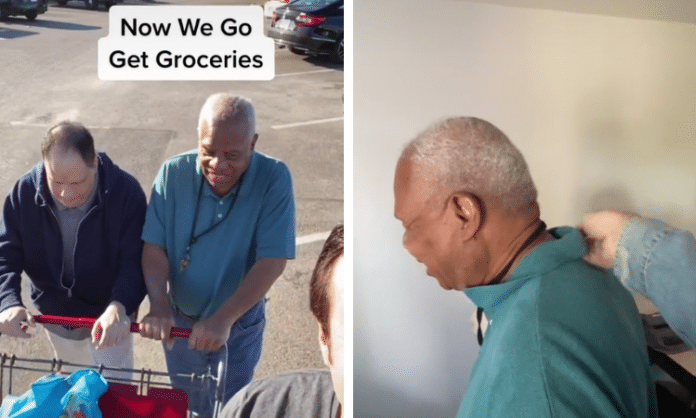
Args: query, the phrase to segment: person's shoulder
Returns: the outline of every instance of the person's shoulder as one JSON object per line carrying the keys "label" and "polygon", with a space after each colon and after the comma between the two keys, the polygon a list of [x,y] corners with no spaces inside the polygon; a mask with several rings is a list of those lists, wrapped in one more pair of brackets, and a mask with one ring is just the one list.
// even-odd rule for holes
{"label": "person's shoulder", "polygon": [[330,374],[327,370],[302,370],[287,373],[272,377],[252,381],[232,398],[223,411],[221,416],[225,418],[242,416],[249,417],[284,416],[293,417],[309,411],[330,411],[333,400],[335,396]]}
{"label": "person's shoulder", "polygon": [[296,387],[323,386],[332,387],[331,376],[329,370],[317,370],[310,369],[306,370],[293,371],[276,376],[254,381],[250,384],[250,389],[257,391],[272,388],[286,387],[291,386]]}
{"label": "person's shoulder", "polygon": [[164,166],[174,167],[183,166],[195,165],[197,161],[198,153],[196,149],[192,149],[176,155],[169,158],[164,162]]}
{"label": "person's shoulder", "polygon": [[31,200],[35,199],[36,194],[40,186],[44,168],[43,162],[39,162],[28,171],[21,176],[14,184],[10,193],[21,200],[31,199]]}
{"label": "person's shoulder", "polygon": [[274,176],[289,174],[289,170],[287,166],[283,161],[279,159],[260,152],[256,151],[253,156],[254,161],[253,164],[257,165],[257,170],[259,173],[263,173],[267,175],[276,175]]}
{"label": "person's shoulder", "polygon": [[120,167],[104,152],[99,152],[98,154],[99,162],[101,166],[103,175],[106,177],[103,184],[105,184],[107,189],[116,192],[121,192],[126,196],[130,196],[134,193],[144,196],[143,188],[135,176]]}
{"label": "person's shoulder", "polygon": [[165,181],[171,177],[189,176],[196,171],[197,163],[197,159],[198,155],[197,150],[193,149],[173,156],[164,161],[160,174],[161,180]]}

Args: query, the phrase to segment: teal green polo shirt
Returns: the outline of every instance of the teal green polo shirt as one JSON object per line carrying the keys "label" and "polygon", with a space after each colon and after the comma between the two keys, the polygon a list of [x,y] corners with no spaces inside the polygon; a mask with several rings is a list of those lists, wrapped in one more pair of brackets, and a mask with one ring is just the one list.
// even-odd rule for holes
{"label": "teal green polo shirt", "polygon": [[484,309],[490,321],[479,356],[472,370],[468,387],[460,406],[457,417],[657,417],[655,388],[651,376],[643,328],[636,306],[630,294],[612,274],[592,267],[582,260],[586,250],[582,234],[575,229],[564,227],[549,231],[558,239],[539,245],[526,257],[505,283],[467,289],[465,293],[478,306]]}
{"label": "teal green polo shirt", "polygon": [[[264,258],[284,258],[291,259],[295,257],[295,206],[290,172],[284,163],[256,151],[241,181],[227,196],[217,197],[203,176],[197,158],[197,151],[193,150],[166,160],[154,182],[142,235],[144,241],[165,248],[170,265],[170,290],[173,301],[182,312],[195,318],[204,319],[211,316],[236,290],[255,262]],[[213,227],[199,238],[189,249],[188,265],[182,270],[181,265],[191,238],[195,221],[196,236]]]}

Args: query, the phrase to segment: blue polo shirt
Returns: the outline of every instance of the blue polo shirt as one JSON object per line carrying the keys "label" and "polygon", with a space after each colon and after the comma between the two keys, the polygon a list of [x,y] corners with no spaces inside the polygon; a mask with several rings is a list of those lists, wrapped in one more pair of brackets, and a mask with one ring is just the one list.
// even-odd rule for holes
{"label": "blue polo shirt", "polygon": [[657,417],[655,388],[651,375],[643,328],[635,303],[629,293],[612,274],[590,266],[582,258],[586,253],[584,238],[578,230],[564,227],[550,230],[557,239],[540,245],[527,255],[505,283],[466,289],[466,295],[478,306],[484,309],[490,322],[457,417],[565,417]]}
{"label": "blue polo shirt", "polygon": [[[170,291],[174,302],[182,312],[195,318],[204,319],[211,316],[236,290],[255,262],[264,258],[284,258],[291,259],[295,257],[295,206],[290,172],[284,163],[258,152],[254,152],[249,166],[239,184],[226,196],[218,197],[202,175],[196,149],[166,160],[154,182],[142,236],[143,241],[165,248],[170,264]],[[214,224],[212,229],[200,237],[190,249],[190,262],[182,271],[181,264],[187,249],[196,217],[194,235],[199,235]]]}

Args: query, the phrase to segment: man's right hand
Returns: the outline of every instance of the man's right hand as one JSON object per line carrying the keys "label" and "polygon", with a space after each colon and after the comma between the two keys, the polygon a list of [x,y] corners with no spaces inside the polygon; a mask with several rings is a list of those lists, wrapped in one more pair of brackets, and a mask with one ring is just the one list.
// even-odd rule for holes
{"label": "man's right hand", "polygon": [[601,268],[610,270],[613,269],[615,262],[615,255],[620,237],[624,228],[632,217],[637,216],[629,213],[616,211],[598,211],[585,216],[582,223],[577,227],[586,235],[586,242],[588,249],[588,253],[584,258],[587,262]]}
{"label": "man's right hand", "polygon": [[13,306],[0,312],[0,333],[19,338],[30,338],[34,335],[27,332],[28,326],[35,327],[35,322],[33,316],[22,306]]}
{"label": "man's right hand", "polygon": [[143,337],[163,341],[169,350],[172,348],[175,340],[169,338],[171,328],[175,326],[174,314],[170,306],[167,307],[151,308],[150,312],[140,321],[140,335]]}

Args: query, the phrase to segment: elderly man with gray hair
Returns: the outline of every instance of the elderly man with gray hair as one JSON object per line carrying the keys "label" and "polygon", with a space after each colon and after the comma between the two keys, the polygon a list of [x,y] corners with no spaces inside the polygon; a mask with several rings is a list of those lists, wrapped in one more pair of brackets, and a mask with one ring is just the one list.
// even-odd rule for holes
{"label": "elderly man with gray hair", "polygon": [[443,288],[464,292],[489,318],[488,328],[458,412],[458,417],[653,417],[657,415],[656,399],[642,327],[637,309],[630,295],[614,277],[582,261],[586,251],[582,233],[566,226],[547,230],[541,219],[536,190],[522,155],[499,129],[482,119],[463,117],[444,120],[428,129],[407,145],[397,165],[395,180],[395,215],[404,225],[403,245],[412,255],[427,267],[427,274],[436,278]]}
{"label": "elderly man with gray hair", "polygon": [[[265,294],[283,271],[287,260],[295,257],[295,208],[290,172],[283,162],[255,151],[257,138],[254,110],[248,99],[227,94],[214,94],[207,99],[200,113],[198,128],[198,149],[167,159],[155,180],[143,230],[143,272],[152,308],[142,322],[141,336],[165,341],[167,366],[170,373],[204,373],[211,367],[214,373],[220,360],[226,365],[226,376],[217,376],[224,381],[223,403],[252,379],[255,367],[260,357],[265,320]],[[213,416],[213,393],[192,389],[185,378],[174,378],[172,384],[189,392],[189,408],[197,416]],[[188,341],[168,339],[172,326],[193,328]]]}

